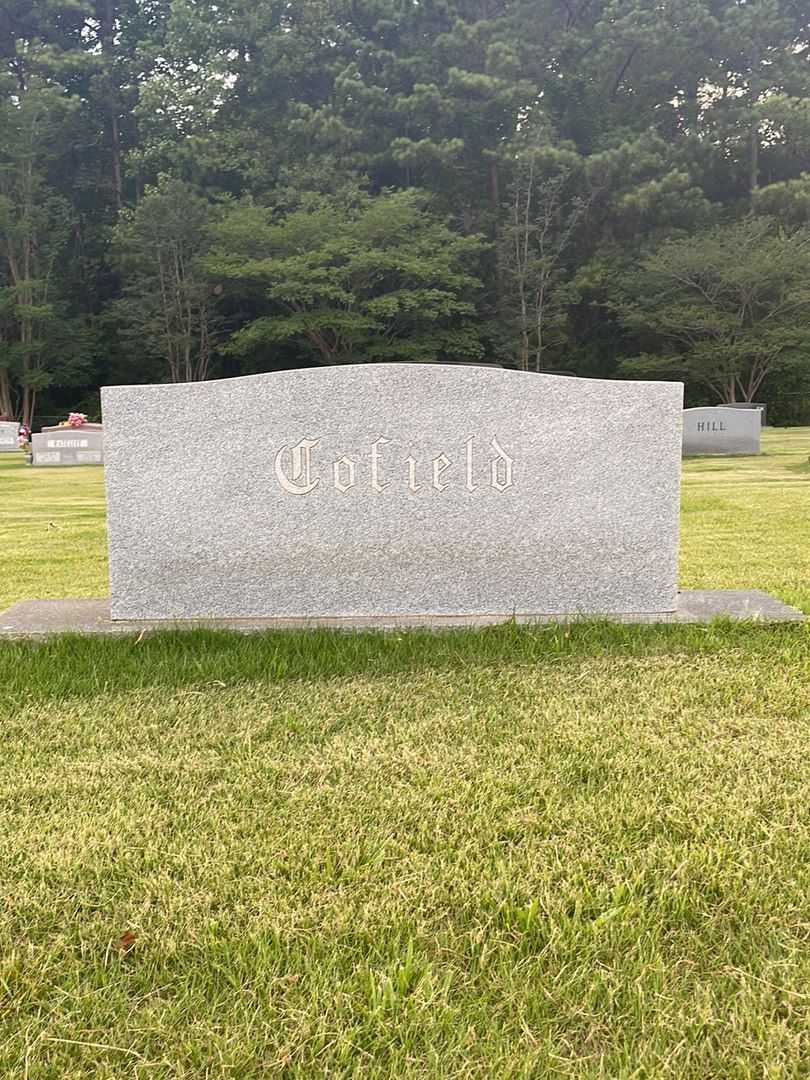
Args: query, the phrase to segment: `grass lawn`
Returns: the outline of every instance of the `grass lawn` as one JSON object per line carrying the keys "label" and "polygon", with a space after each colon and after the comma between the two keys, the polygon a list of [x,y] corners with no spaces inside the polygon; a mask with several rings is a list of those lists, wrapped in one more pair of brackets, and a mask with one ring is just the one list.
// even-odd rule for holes
{"label": "grass lawn", "polygon": [[[386,635],[165,633],[141,639],[0,643],[0,1076],[39,1080],[302,1077],[591,1078],[810,1078],[810,626],[717,625],[706,627],[574,626]],[[810,612],[810,429],[767,432],[762,457],[685,463],[682,585],[696,587],[760,587]],[[100,469],[32,470],[0,454],[0,607],[22,597],[101,595],[105,592],[103,497]]]}

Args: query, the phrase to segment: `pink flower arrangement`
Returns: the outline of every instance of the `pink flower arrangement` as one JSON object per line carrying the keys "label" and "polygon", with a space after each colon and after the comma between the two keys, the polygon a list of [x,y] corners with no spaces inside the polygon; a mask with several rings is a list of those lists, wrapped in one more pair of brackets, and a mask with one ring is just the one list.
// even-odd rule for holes
{"label": "pink flower arrangement", "polygon": [[74,412],[69,413],[66,423],[66,426],[79,427],[83,425],[87,420],[86,414]]}

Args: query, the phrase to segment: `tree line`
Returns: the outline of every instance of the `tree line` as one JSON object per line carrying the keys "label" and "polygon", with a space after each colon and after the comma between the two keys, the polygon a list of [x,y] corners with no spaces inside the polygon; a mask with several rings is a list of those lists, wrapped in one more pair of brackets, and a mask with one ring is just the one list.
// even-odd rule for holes
{"label": "tree line", "polygon": [[565,371],[587,376],[684,379],[690,404],[767,399],[777,422],[810,422],[810,6],[790,0],[218,0],[3,0],[0,23],[0,412],[26,421],[73,407],[97,416],[99,385],[113,382],[180,381],[318,364],[475,359],[531,371]]}

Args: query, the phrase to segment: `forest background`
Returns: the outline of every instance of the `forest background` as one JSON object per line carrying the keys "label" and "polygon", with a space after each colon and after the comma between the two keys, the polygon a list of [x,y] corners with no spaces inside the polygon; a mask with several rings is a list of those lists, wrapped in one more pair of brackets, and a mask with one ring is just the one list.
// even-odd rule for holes
{"label": "forest background", "polygon": [[810,423],[810,7],[801,0],[190,0],[3,0],[0,4],[0,413],[39,424],[75,409],[96,417],[100,384],[195,379],[338,362],[477,360],[532,371],[562,371],[589,377],[683,378],[689,404],[765,400],[776,424]]}

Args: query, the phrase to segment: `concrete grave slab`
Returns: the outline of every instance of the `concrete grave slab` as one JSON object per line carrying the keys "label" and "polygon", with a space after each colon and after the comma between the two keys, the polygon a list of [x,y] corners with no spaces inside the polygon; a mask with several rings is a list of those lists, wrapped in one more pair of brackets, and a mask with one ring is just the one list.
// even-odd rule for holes
{"label": "concrete grave slab", "polygon": [[[110,601],[105,599],[23,600],[0,614],[0,638],[39,638],[66,632],[109,635],[133,634],[175,627],[188,629],[201,626],[247,632],[277,630],[326,628],[356,631],[425,628],[436,630],[458,627],[481,627],[514,621],[519,624],[571,623],[579,620],[579,616],[512,614],[468,616],[395,616],[305,619],[236,619],[167,621],[163,620],[112,620],[110,612]],[[628,624],[676,623],[707,623],[718,617],[765,623],[800,622],[807,618],[802,612],[758,590],[685,590],[679,594],[675,612],[659,614],[626,614],[609,616],[610,621]]]}

